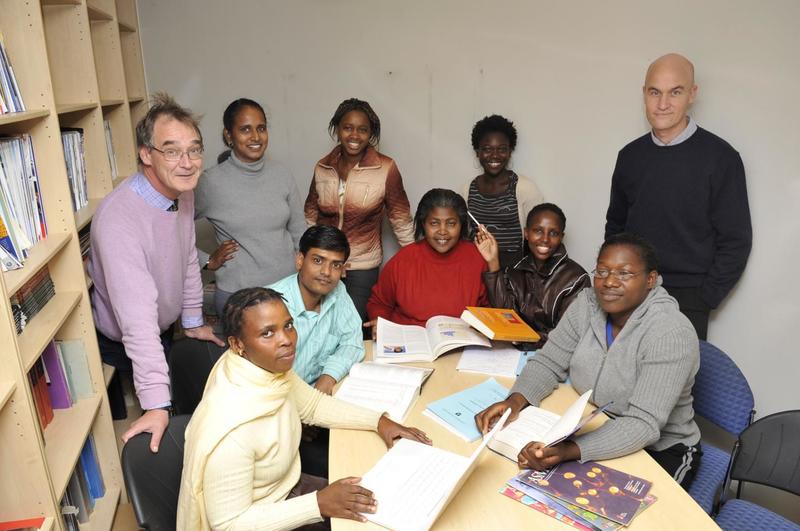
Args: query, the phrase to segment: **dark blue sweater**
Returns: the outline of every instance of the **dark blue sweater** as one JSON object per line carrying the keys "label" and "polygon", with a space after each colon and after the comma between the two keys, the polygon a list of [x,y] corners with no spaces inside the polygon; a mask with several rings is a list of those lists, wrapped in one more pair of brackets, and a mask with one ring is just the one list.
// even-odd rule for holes
{"label": "dark blue sweater", "polygon": [[638,234],[649,240],[656,248],[665,286],[680,287],[699,287],[704,301],[713,308],[721,302],[742,275],[751,247],[752,235],[744,169],[741,157],[726,141],[699,127],[690,138],[674,146],[657,146],[648,133],[630,143],[619,152],[613,177],[605,231],[605,237],[625,231]]}

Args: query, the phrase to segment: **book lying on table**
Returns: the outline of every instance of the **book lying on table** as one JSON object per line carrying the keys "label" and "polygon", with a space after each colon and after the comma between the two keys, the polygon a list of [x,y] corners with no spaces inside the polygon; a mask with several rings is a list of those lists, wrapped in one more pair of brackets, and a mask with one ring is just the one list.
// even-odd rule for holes
{"label": "book lying on table", "polygon": [[408,439],[401,439],[362,477],[361,485],[372,491],[377,501],[377,513],[364,515],[367,519],[386,528],[398,530],[428,530],[448,504],[455,496],[473,471],[486,446],[504,424],[510,413],[508,409],[469,458]]}
{"label": "book lying on table", "polygon": [[434,369],[410,367],[394,366],[369,362],[353,364],[348,375],[344,380],[335,395],[335,398],[380,412],[386,412],[393,421],[403,422],[410,408],[420,393],[421,387]]}
{"label": "book lying on table", "polygon": [[629,524],[645,502],[652,485],[649,481],[592,461],[582,463],[578,461],[565,461],[546,471],[526,471],[517,477],[521,482],[549,495],[553,498],[604,517],[625,526]]}
{"label": "book lying on table", "polygon": [[535,355],[537,351],[523,352],[505,343],[495,344],[490,348],[470,346],[464,348],[456,368],[459,371],[464,372],[486,374],[495,376],[515,378],[519,375],[530,357]]}
{"label": "book lying on table", "polygon": [[503,309],[469,306],[460,314],[462,319],[490,339],[508,341],[529,342],[534,343],[540,341],[540,336],[512,309]]}
{"label": "book lying on table", "polygon": [[470,442],[477,440],[481,435],[475,422],[475,415],[489,406],[506,398],[509,390],[500,384],[493,378],[489,378],[482,383],[428,404],[423,414],[429,417],[460,437]]}
{"label": "book lying on table", "polygon": [[400,363],[416,361],[432,362],[444,353],[457,348],[469,345],[481,345],[489,348],[492,344],[488,339],[473,329],[465,322],[458,318],[443,316],[435,316],[428,320],[425,327],[413,325],[400,325],[379,317],[377,323],[377,339],[374,354],[375,361],[386,363]]}
{"label": "book lying on table", "polygon": [[520,451],[530,442],[542,442],[548,447],[566,439],[578,431],[588,422],[608,407],[610,403],[596,409],[586,417],[582,418],[583,413],[593,390],[589,390],[579,397],[567,410],[562,416],[535,406],[529,406],[522,410],[517,418],[498,434],[489,446],[494,451],[516,462]]}
{"label": "book lying on table", "polygon": [[[584,508],[553,497],[541,491],[522,482],[519,477],[528,475],[531,471],[523,471],[517,477],[511,478],[500,491],[503,495],[517,500],[542,513],[557,519],[562,522],[580,529],[587,529],[595,531],[616,531],[625,526],[598,514],[594,513]],[[635,515],[637,515],[658,500],[654,495],[648,494],[643,499]]]}

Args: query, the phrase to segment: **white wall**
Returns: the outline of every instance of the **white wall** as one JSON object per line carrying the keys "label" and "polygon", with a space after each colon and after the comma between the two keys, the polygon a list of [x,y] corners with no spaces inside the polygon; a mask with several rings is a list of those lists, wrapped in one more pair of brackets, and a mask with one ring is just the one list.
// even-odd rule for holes
{"label": "white wall", "polygon": [[430,186],[458,188],[464,180],[478,173],[468,137],[475,120],[495,112],[515,120],[520,136],[512,167],[537,181],[548,199],[559,204],[568,215],[567,244],[573,257],[590,270],[602,236],[611,175],[618,149],[647,130],[640,91],[647,63],[665,52],[680,51],[695,62],[700,93],[692,115],[703,126],[726,139],[741,152],[746,167],[754,233],[753,250],[743,279],[712,319],[709,338],[735,358],[754,388],[759,415],[800,406],[796,383],[800,361],[794,326],[800,326],[795,270],[800,260],[800,113],[797,104],[800,3],[791,0],[760,2],[717,0],[647,4],[638,0],[561,2],[520,0],[516,2],[343,0],[294,1],[138,0],[148,89],[167,91],[205,117],[203,127],[210,163],[221,149],[221,113],[229,101],[246,95],[267,105],[270,122],[270,156],[289,164],[304,194],[315,162],[333,146],[325,127],[340,100],[353,96],[368,100],[382,119],[381,150],[397,159],[413,206]]}

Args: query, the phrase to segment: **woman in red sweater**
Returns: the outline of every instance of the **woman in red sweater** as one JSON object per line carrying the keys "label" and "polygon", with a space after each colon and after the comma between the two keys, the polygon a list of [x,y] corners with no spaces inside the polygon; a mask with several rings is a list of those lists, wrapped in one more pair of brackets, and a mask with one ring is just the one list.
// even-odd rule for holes
{"label": "woman in red sweater", "polygon": [[379,316],[399,324],[423,325],[431,316],[440,315],[459,317],[466,306],[487,306],[488,300],[481,276],[488,267],[474,245],[468,238],[467,208],[464,199],[454,191],[436,188],[427,192],[420,201],[414,220],[416,242],[403,248],[387,262],[369,299],[367,309],[372,325]]}

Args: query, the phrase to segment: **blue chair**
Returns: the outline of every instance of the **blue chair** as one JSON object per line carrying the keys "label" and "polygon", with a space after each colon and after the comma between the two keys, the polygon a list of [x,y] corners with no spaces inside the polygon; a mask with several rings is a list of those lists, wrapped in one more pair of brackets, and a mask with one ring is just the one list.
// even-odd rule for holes
{"label": "blue chair", "polygon": [[[800,531],[800,526],[756,504],[739,499],[744,482],[757,483],[800,495],[800,420],[800,409],[772,414],[756,421],[742,432],[734,448],[732,465],[726,479],[719,513],[715,519],[718,525],[725,531],[754,530],[775,530]],[[725,501],[731,479],[739,482],[735,499]]]}
{"label": "blue chair", "polygon": [[[693,389],[693,408],[696,413],[734,437],[738,436],[752,421],[754,413],[754,397],[746,378],[733,361],[722,351],[708,342],[700,341],[700,365]],[[696,502],[709,514],[713,513],[731,462],[731,456],[729,452],[701,441],[702,456],[698,470],[688,492]]]}

